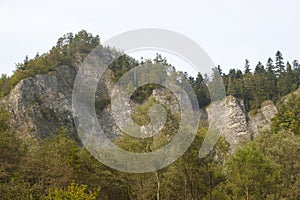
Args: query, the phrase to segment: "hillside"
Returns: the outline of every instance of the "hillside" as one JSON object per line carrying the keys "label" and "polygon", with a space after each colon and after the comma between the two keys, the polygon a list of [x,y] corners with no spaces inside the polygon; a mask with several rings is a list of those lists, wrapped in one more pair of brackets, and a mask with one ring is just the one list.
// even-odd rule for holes
{"label": "hillside", "polygon": [[[144,61],[153,65],[163,63],[175,74],[183,74],[197,95],[200,111],[200,127],[192,145],[181,158],[166,168],[149,173],[139,174],[130,174],[112,169],[97,161],[82,145],[77,135],[72,108],[72,96],[74,81],[81,63],[86,55],[95,47],[100,44],[100,38],[84,31],[74,35],[70,33],[63,36],[49,52],[31,59],[26,58],[23,63],[18,64],[15,73],[10,77],[3,75],[0,81],[0,137],[0,199],[51,199],[51,195],[65,195],[68,191],[74,194],[90,195],[90,199],[299,199],[300,177],[300,117],[300,66],[296,60],[292,65],[283,63],[282,54],[278,51],[275,64],[269,58],[266,69],[260,62],[255,68],[254,72],[250,72],[249,63],[245,64],[245,71],[231,69],[228,75],[223,73],[220,66],[214,69],[221,73],[227,95],[225,99],[211,102],[205,76],[199,73],[196,78],[190,77],[185,73],[178,72],[158,54],[156,58]],[[113,61],[98,84],[95,99],[95,105],[98,119],[108,137],[117,145],[129,151],[144,153],[154,152],[172,140],[178,126],[180,107],[176,98],[166,89],[157,85],[149,84],[137,90],[131,97],[130,102],[132,118],[141,125],[140,130],[145,134],[145,124],[149,122],[148,110],[155,102],[166,108],[167,117],[166,128],[160,129],[161,133],[149,139],[136,139],[123,133],[112,118],[111,103],[111,94],[114,86],[123,74],[141,63],[115,50],[100,46],[108,61]],[[200,160],[198,154],[209,125],[222,135],[211,153]],[[81,199],[88,199],[87,195]]]}

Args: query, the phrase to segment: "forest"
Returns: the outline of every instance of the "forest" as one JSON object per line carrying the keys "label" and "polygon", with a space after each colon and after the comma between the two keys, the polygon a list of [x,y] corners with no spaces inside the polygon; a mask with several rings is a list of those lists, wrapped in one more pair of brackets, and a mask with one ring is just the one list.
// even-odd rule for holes
{"label": "forest", "polygon": [[[300,85],[300,63],[296,60],[291,62],[285,61],[282,53],[278,50],[273,58],[267,58],[265,63],[260,62],[253,66],[253,72],[247,59],[241,69],[232,69],[227,73],[223,73],[221,66],[214,68],[221,74],[227,94],[243,100],[247,111],[255,112],[265,100],[272,100],[278,107],[278,112],[272,120],[270,131],[263,132],[245,144],[232,155],[229,151],[229,143],[221,137],[211,153],[201,160],[198,156],[199,148],[203,142],[207,128],[207,123],[202,121],[194,142],[181,158],[166,168],[149,173],[139,174],[133,174],[122,172],[109,168],[98,161],[82,146],[69,136],[68,129],[60,127],[54,135],[38,142],[29,144],[16,136],[14,132],[14,128],[10,126],[10,116],[3,106],[0,107],[0,199],[40,199],[49,200],[72,199],[80,200],[86,199],[139,200],[158,199],[224,200],[241,199],[247,200],[274,199],[300,199],[300,97],[292,94],[285,103],[281,102],[283,97],[298,89]],[[0,79],[0,98],[7,96],[18,83],[23,79],[40,74],[47,74],[64,65],[78,66],[89,52],[100,44],[100,38],[83,30],[75,34],[69,33],[58,39],[56,45],[48,52],[30,59],[26,57],[23,62],[17,64],[12,76],[2,75]],[[161,63],[171,66],[160,54],[152,60],[138,61],[126,55],[121,56],[108,67],[113,71],[112,81],[117,82],[124,73],[144,62],[155,63]],[[159,136],[151,140],[133,140],[129,136],[116,139],[115,143],[124,148],[136,152],[146,152],[153,151],[169,140],[164,136]],[[196,77],[191,77],[187,73],[183,73],[196,93],[200,108],[206,108],[211,102],[207,85],[207,75],[199,73]],[[150,84],[137,90],[131,98],[138,104],[138,110],[142,113],[147,111],[152,100],[150,96],[153,90],[159,86]],[[167,128],[163,129],[165,135],[173,135],[173,128],[177,127],[176,122],[177,118],[169,113],[171,119],[167,124]],[[113,55],[119,56],[119,51],[103,47]],[[109,106],[109,99],[103,99],[101,107]]]}

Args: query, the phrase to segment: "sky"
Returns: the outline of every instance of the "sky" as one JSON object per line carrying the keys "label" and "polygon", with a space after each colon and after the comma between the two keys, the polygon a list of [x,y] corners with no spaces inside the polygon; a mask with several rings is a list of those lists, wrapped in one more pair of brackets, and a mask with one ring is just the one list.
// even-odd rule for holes
{"label": "sky", "polygon": [[23,61],[27,54],[30,58],[34,57],[38,51],[41,54],[50,50],[56,43],[57,39],[66,33],[71,32],[75,33],[83,29],[91,33],[99,35],[101,42],[123,32],[141,28],[157,28],[168,29],[183,34],[198,43],[207,53],[211,57],[215,64],[219,64],[225,73],[231,68],[243,68],[245,59],[249,59],[253,69],[259,60],[264,64],[269,56],[274,57],[277,50],[281,51],[285,59],[292,61],[300,58],[299,44],[300,28],[300,1],[296,0],[281,1],[277,0],[208,0],[204,1],[198,0],[183,1],[175,0],[87,0],[83,1],[69,0],[53,0],[49,1],[33,0],[16,1],[12,0],[0,0],[0,74],[4,73],[10,75],[15,68],[15,64]]}

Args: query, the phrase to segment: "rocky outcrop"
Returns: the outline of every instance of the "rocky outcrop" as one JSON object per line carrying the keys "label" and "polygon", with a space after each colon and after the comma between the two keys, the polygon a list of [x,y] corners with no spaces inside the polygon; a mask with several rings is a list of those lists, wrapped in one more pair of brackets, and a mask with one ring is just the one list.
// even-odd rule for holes
{"label": "rocky outcrop", "polygon": [[295,96],[300,97],[300,88],[295,91],[289,94],[282,98],[280,103],[283,104],[288,102],[292,97],[293,96]]}
{"label": "rocky outcrop", "polygon": [[34,136],[45,137],[52,133],[55,133],[56,129],[62,126],[66,127],[73,131],[74,129],[72,114],[71,109],[72,109],[71,105],[73,82],[77,72],[76,68],[64,66],[57,69],[58,70],[45,75],[39,75],[25,79],[20,81],[4,100],[7,109],[11,115],[11,121],[12,127],[14,127],[21,137]]}
{"label": "rocky outcrop", "polygon": [[[30,137],[35,136],[43,138],[55,133],[57,129],[63,126],[69,129],[71,134],[72,132],[76,138],[76,133],[72,109],[72,95],[73,85],[77,72],[78,68],[67,66],[57,68],[57,70],[45,75],[39,75],[22,80],[11,92],[2,102],[10,113],[12,126],[21,137]],[[259,110],[255,113],[246,113],[243,101],[231,96],[227,96],[224,100],[211,103],[205,110],[201,110],[201,120],[208,120],[210,125],[216,130],[220,132],[231,145],[233,149],[243,140],[248,140],[252,137],[257,136],[259,132],[270,129],[270,124],[271,120],[277,112],[276,106],[270,101],[264,102]],[[109,137],[115,137],[120,132],[111,114],[110,107],[102,107],[97,113],[100,123]],[[98,102],[102,103],[104,95],[109,98],[114,86],[112,79],[112,72],[108,70],[99,83],[96,95],[96,108]],[[173,114],[180,112],[180,107],[176,98],[169,92],[159,89],[153,90],[153,97],[158,101],[168,106]]]}
{"label": "rocky outcrop", "polygon": [[[78,68],[69,66],[64,66],[57,68],[57,70],[44,75],[38,75],[21,80],[10,93],[7,97],[2,100],[3,103],[11,116],[11,124],[20,137],[35,137],[44,138],[52,134],[56,133],[57,129],[63,126],[69,129],[69,132],[73,134],[73,138],[76,138],[76,133],[72,109],[72,94],[74,81],[78,70]],[[110,77],[112,72],[108,70],[104,79],[99,82],[98,90],[96,94],[96,101],[100,101],[104,93],[109,94],[113,84]],[[112,119],[108,117],[107,111],[103,111],[99,117],[101,124],[105,124],[105,128],[110,130],[107,132],[113,132]]]}
{"label": "rocky outcrop", "polygon": [[208,116],[209,123],[212,129],[214,129],[220,133],[228,142],[231,146],[233,150],[234,150],[241,140],[249,140],[251,135],[247,122],[247,118],[244,105],[242,101],[237,99],[232,96],[227,96],[224,100],[220,101],[216,101],[210,104],[206,109]]}
{"label": "rocky outcrop", "polygon": [[155,89],[152,94],[155,99],[163,104],[168,105],[170,110],[172,114],[179,113],[180,111],[180,107],[177,99],[170,91],[163,89]]}
{"label": "rocky outcrop", "polygon": [[253,137],[256,137],[259,133],[263,131],[270,130],[271,119],[274,117],[277,112],[277,108],[272,101],[266,101],[260,106],[262,107],[255,112],[257,113],[254,113],[250,112],[248,116],[249,116],[249,126]]}
{"label": "rocky outcrop", "polygon": [[208,114],[208,118],[209,122],[213,129],[217,130],[230,144],[233,150],[237,147],[240,142],[244,140],[250,140],[252,137],[256,137],[259,133],[263,131],[270,130],[271,119],[274,117],[277,112],[277,108],[272,101],[265,101],[258,110],[254,113],[252,112],[248,113],[245,111],[245,107],[242,100],[237,99],[232,96],[228,96],[223,100],[214,102],[209,105],[206,110]]}

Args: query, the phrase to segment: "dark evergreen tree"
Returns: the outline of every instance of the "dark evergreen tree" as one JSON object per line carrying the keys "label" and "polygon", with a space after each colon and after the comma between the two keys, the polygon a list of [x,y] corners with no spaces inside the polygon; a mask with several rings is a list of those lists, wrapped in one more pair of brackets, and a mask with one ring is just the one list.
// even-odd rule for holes
{"label": "dark evergreen tree", "polygon": [[300,65],[298,60],[294,60],[293,63],[293,71],[294,81],[296,82],[297,88],[300,87]]}
{"label": "dark evergreen tree", "polygon": [[248,59],[245,60],[245,65],[244,70],[245,68],[244,73],[247,74],[245,73],[250,73],[251,69],[250,68],[250,63]]}
{"label": "dark evergreen tree", "polygon": [[225,75],[223,73],[220,65],[218,65],[217,68],[218,71],[221,76]]}
{"label": "dark evergreen tree", "polygon": [[279,74],[284,72],[285,70],[285,65],[284,65],[282,53],[279,51],[277,51],[276,56],[276,75],[278,76]]}
{"label": "dark evergreen tree", "polygon": [[255,71],[254,73],[260,75],[265,75],[266,73],[266,71],[264,67],[260,61],[256,66]]}
{"label": "dark evergreen tree", "polygon": [[299,61],[298,60],[294,60],[292,64],[293,64],[293,68],[294,70],[298,70],[300,65],[299,66]]}
{"label": "dark evergreen tree", "polygon": [[288,62],[287,64],[287,69],[286,71],[281,73],[278,78],[277,86],[279,95],[281,97],[287,94],[296,89],[297,89],[297,83],[294,83],[294,78],[293,73],[291,67],[291,66]]}
{"label": "dark evergreen tree", "polygon": [[241,70],[237,69],[235,78],[240,79],[244,78],[243,77],[243,74]]}
{"label": "dark evergreen tree", "polygon": [[267,71],[269,71],[273,73],[275,72],[275,66],[274,66],[272,58],[269,57],[267,61],[267,66],[266,64],[267,68]]}
{"label": "dark evergreen tree", "polygon": [[208,89],[204,81],[204,79],[201,73],[199,72],[196,78],[196,79],[192,85],[193,88],[197,96],[198,101],[199,105],[200,108],[204,108],[206,106],[210,103],[210,97]]}

